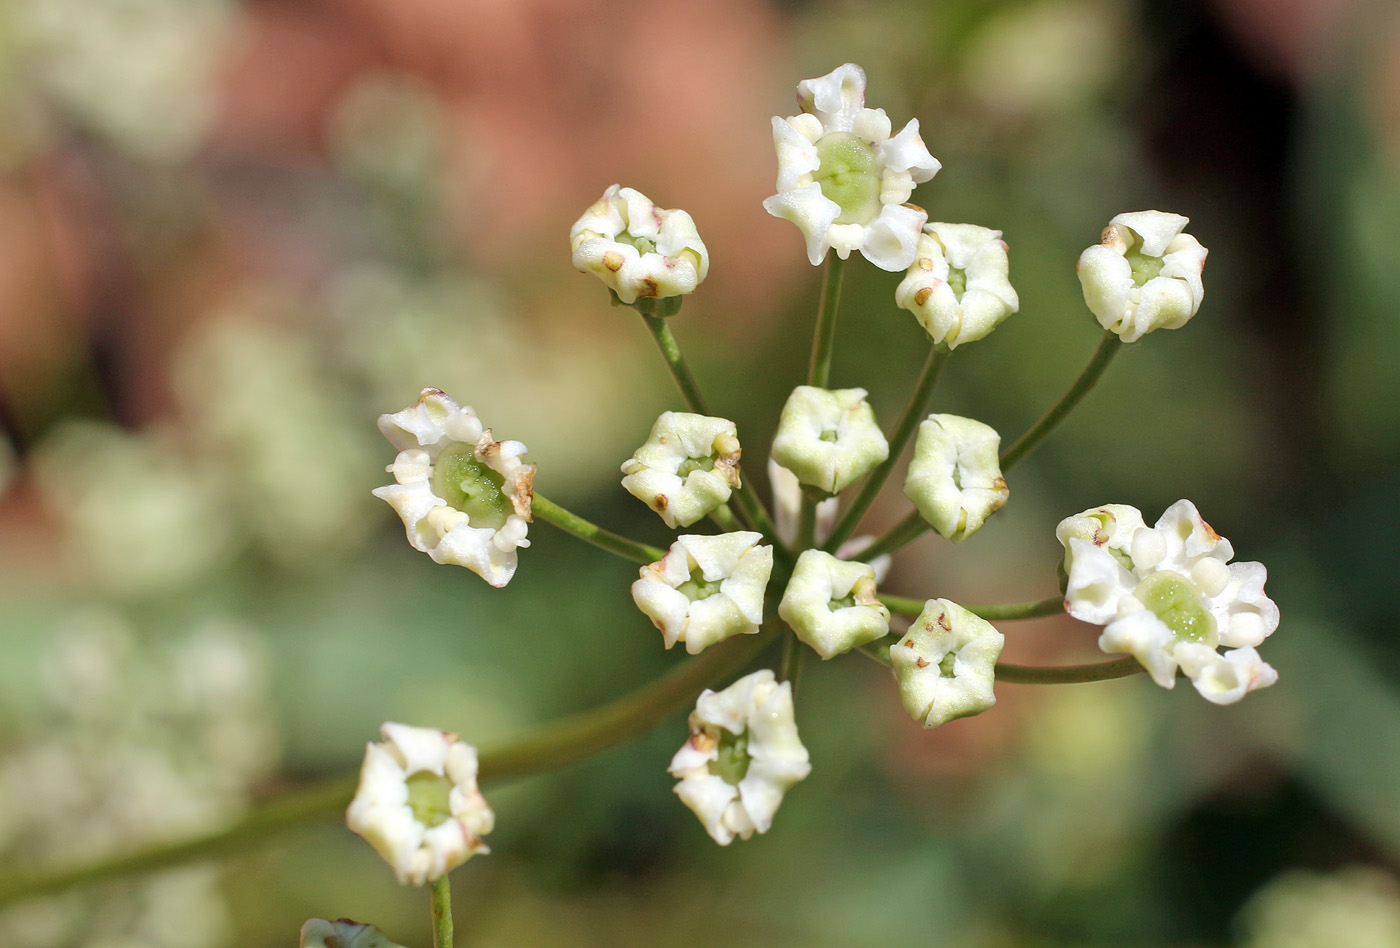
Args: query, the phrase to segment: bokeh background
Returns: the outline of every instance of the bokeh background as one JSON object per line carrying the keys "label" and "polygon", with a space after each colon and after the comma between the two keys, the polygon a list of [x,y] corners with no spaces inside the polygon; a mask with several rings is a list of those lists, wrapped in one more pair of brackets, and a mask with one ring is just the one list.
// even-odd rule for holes
{"label": "bokeh background", "polygon": [[[1138,678],[1066,689],[1002,685],[994,711],[926,734],[905,717],[886,671],[857,657],[805,667],[797,714],[816,769],[788,798],[770,834],[720,850],[672,795],[664,767],[685,734],[682,717],[588,762],[495,789],[494,853],[454,873],[462,946],[1209,946],[1363,948],[1400,945],[1400,658],[1394,604],[1400,501],[1400,9],[1367,0],[754,2],[750,0],[9,0],[0,7],[0,859],[7,874],[64,866],[217,828],[278,791],[351,770],[383,719],[444,726],[479,744],[605,701],[677,664],[627,595],[635,569],[539,524],[513,584],[501,591],[410,550],[394,513],[369,495],[393,455],[372,422],[437,385],[531,448],[541,492],[631,536],[664,545],[663,526],[619,488],[617,470],[662,410],[682,407],[640,323],[568,263],[568,225],[614,181],[693,213],[712,252],[712,276],[672,324],[717,412],[736,420],[749,457],[761,462],[783,397],[801,379],[818,285],[795,229],[761,211],[775,176],[768,117],[792,111],[794,82],[854,60],[897,125],[915,116],[944,171],[915,193],[934,218],[1002,228],[1023,309],[990,338],[958,352],[941,379],[935,408],[976,416],[1014,438],[1058,395],[1093,351],[1099,331],[1081,302],[1072,263],[1115,212],[1148,206],[1185,213],[1210,253],[1205,307],[1185,331],[1158,333],[1121,355],[1089,402],[1012,477],[1013,502],[960,547],[927,535],[898,558],[887,590],[981,602],[1053,595],[1059,518],[1104,501],[1135,504],[1149,516],[1188,496],[1245,558],[1265,561],[1284,622],[1265,650],[1282,681],[1228,709]],[[228,858],[8,907],[0,916],[0,944],[44,948],[212,948],[292,945],[306,916],[367,919],[411,946],[429,943],[425,896],[399,887],[368,846],[328,819]],[[922,330],[891,302],[895,278],[858,261],[849,272],[833,383],[868,388],[879,417],[892,422],[923,358]],[[1008,660],[1050,663],[1092,659],[1095,629],[1053,619],[1006,625]],[[868,519],[879,530],[908,510],[896,486]]]}

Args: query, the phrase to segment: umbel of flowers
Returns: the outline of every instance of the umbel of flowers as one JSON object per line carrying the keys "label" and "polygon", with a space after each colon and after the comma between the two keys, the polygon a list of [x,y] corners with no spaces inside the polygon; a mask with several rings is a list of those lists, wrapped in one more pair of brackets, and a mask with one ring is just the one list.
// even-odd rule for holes
{"label": "umbel of flowers", "polygon": [[[1279,625],[1279,610],[1264,592],[1264,566],[1233,561],[1233,548],[1183,499],[1149,528],[1131,505],[1107,504],[1064,519],[1056,530],[1065,558],[1044,566],[1042,582],[1063,579],[1059,592],[1023,603],[971,606],[948,599],[934,577],[904,576],[916,596],[894,595],[880,588],[889,556],[930,529],[951,543],[970,543],[1011,496],[1007,475],[1083,399],[1123,345],[1187,324],[1202,304],[1205,252],[1179,215],[1150,210],[1117,215],[1077,264],[1086,306],[1103,331],[1095,354],[1062,398],[1010,444],[982,420],[931,410],[938,371],[954,350],[986,337],[1020,308],[1002,232],[979,225],[937,222],[907,200],[939,170],[912,119],[897,133],[883,110],[865,107],[865,72],[848,64],[797,85],[798,114],[771,122],[778,161],[777,192],[763,207],[801,228],[809,262],[825,267],[809,368],[778,412],[768,466],[772,511],[756,496],[735,423],[711,411],[671,329],[672,318],[708,273],[709,254],[689,213],[661,208],[633,189],[613,185],[576,223],[570,235],[574,266],[601,279],[614,303],[636,309],[674,377],[684,404],[661,412],[643,444],[622,465],[622,487],[679,534],[664,549],[619,535],[558,506],[534,491],[534,466],[523,464],[524,444],[496,441],[473,413],[436,389],[425,389],[414,406],[379,419],[398,456],[390,468],[396,483],[374,491],[400,512],[411,544],[439,562],[465,566],[498,587],[510,581],[531,520],[541,520],[640,567],[631,594],[642,616],[612,618],[622,635],[650,620],[667,648],[683,642],[693,665],[589,718],[588,747],[604,747],[648,727],[654,714],[694,701],[688,738],[669,764],[678,795],[720,845],[770,831],[785,793],[814,770],[798,732],[798,671],[808,649],[824,659],[857,653],[891,668],[890,697],[927,728],[992,709],[998,682],[1076,684],[1145,672],[1167,689],[1183,674],[1210,703],[1227,704],[1278,680],[1257,650]],[[494,817],[476,790],[476,751],[441,732],[385,724],[385,745],[371,745],[350,820],[408,883],[434,882],[434,909],[445,906],[446,872],[482,846]],[[833,388],[842,268],[853,250],[883,270],[906,271],[888,291],[930,337],[928,359],[896,423],[883,427],[861,387]],[[1001,662],[1006,622],[1064,613],[1102,628],[1098,645],[1113,659],[1090,665],[1030,667]],[[914,509],[881,536],[853,536],[913,439],[902,489]],[[531,765],[549,766],[548,753],[531,744]]]}

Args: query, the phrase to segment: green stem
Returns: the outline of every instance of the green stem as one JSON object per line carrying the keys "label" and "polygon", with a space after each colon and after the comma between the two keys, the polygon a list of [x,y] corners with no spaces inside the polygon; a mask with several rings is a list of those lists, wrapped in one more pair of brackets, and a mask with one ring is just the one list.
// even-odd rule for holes
{"label": "green stem", "polygon": [[666,554],[665,550],[628,539],[598,526],[555,504],[536,492],[532,501],[532,512],[534,517],[549,523],[582,540],[623,558],[644,565],[658,560]]}
{"label": "green stem", "polygon": [[795,546],[798,551],[803,551],[815,548],[816,544],[816,513],[817,501],[803,489],[800,500]]}
{"label": "green stem", "polygon": [[1090,361],[1081,374],[1055,405],[1051,407],[1037,423],[1001,454],[1000,465],[1003,474],[1008,471],[1022,458],[1037,446],[1076,406],[1095,385],[1113,358],[1123,347],[1119,337],[1111,331],[1105,331],[1099,345]]}
{"label": "green stem", "polygon": [[739,523],[732,510],[727,504],[722,504],[710,513],[710,517],[719,528],[726,533],[739,531],[743,529],[743,525]]}
{"label": "green stem", "polygon": [[885,553],[891,553],[901,548],[924,533],[929,527],[916,509],[860,553],[855,558],[861,561],[868,562]]}
{"label": "green stem", "polygon": [[[690,411],[705,415],[709,415],[704,399],[681,353],[677,342],[666,319],[642,313],[642,318],[653,336]],[[738,509],[739,516],[752,528],[770,537],[776,537],[776,532],[767,513],[754,496],[749,486],[752,482],[741,466],[740,473],[741,488],[733,492],[731,496]]]}
{"label": "green stem", "polygon": [[823,388],[827,388],[834,349],[836,320],[843,280],[845,261],[832,251],[828,256],[825,268],[807,380],[808,385]]}
{"label": "green stem", "polygon": [[679,347],[666,319],[642,313],[642,318],[653,336],[685,400],[691,411],[704,415],[710,414],[697,385],[680,351]]}
{"label": "green stem", "polygon": [[431,888],[431,910],[433,926],[433,948],[453,948],[454,940],[449,875],[445,872],[441,877],[433,882]]}
{"label": "green stem", "polygon": [[[1004,621],[1044,617],[1064,613],[1063,597],[1055,596],[1046,599],[1006,604],[966,605],[962,607],[988,621]],[[911,616],[916,616],[922,612],[926,604],[926,600],[883,594],[878,597],[893,613]]]}
{"label": "green stem", "polygon": [[[1143,672],[1143,668],[1132,655],[1116,660],[1068,666],[1026,666],[998,662],[995,667],[995,678],[997,682],[1025,684],[1067,684],[1086,683],[1127,677]],[[863,654],[888,667],[892,665],[889,655],[889,645],[899,639],[893,637],[887,637],[858,647]]]}
{"label": "green stem", "polygon": [[864,482],[824,546],[827,551],[834,551],[849,538],[859,524],[861,518],[874,500],[891,471],[899,460],[903,450],[927,411],[927,404],[946,358],[937,346],[931,348],[914,390],[889,440],[889,455],[886,461],[874,469]]}
{"label": "green stem", "polygon": [[1044,667],[1007,664],[999,662],[996,666],[996,681],[1026,684],[1065,684],[1084,683],[1128,677],[1146,671],[1132,655],[1115,660],[1076,665]]}
{"label": "green stem", "polygon": [[780,681],[791,682],[791,689],[795,695],[798,684],[805,649],[790,628],[784,635],[783,649],[780,672]]}
{"label": "green stem", "polygon": [[[720,684],[751,661],[774,638],[771,630],[754,635],[745,635],[713,647],[629,695],[600,707],[536,727],[514,740],[479,753],[482,784],[497,783],[556,768],[624,742],[656,726],[693,701],[702,689]],[[216,832],[174,844],[164,844],[72,868],[37,873],[23,872],[0,878],[0,906],[119,876],[135,875],[191,861],[245,853],[252,845],[315,820],[342,815],[358,785],[355,775],[343,775],[289,791],[255,807],[236,823]]]}

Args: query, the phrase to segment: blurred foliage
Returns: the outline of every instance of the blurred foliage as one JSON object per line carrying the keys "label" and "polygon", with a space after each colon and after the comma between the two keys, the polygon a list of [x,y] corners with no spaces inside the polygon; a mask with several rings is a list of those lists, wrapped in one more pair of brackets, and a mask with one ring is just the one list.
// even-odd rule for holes
{"label": "blurred foliage", "polygon": [[[352,768],[382,719],[443,726],[481,743],[607,700],[675,665],[626,591],[635,571],[539,524],[506,591],[413,553],[390,512],[368,495],[391,456],[372,421],[437,385],[531,448],[542,492],[631,537],[664,544],[665,530],[617,487],[617,467],[677,397],[639,324],[568,267],[566,227],[614,179],[694,212],[716,263],[710,280],[672,324],[717,412],[734,419],[758,471],[783,397],[802,376],[818,285],[789,226],[761,212],[772,174],[766,115],[791,109],[792,83],[852,60],[868,69],[871,104],[919,121],[944,170],[915,196],[936,217],[1003,229],[1023,310],[987,340],[957,352],[939,383],[936,410],[972,414],[1014,437],[1070,382],[1097,343],[1071,264],[1115,212],[1149,206],[1184,212],[1210,253],[1205,308],[1185,331],[1157,334],[1123,353],[1086,405],[1014,475],[1012,504],[958,551],[928,536],[895,561],[891,592],[982,601],[1052,595],[1058,519],[1104,501],[1157,512],[1184,495],[1270,575],[1285,621],[1267,649],[1282,682],[1226,710],[1136,679],[1060,690],[1003,685],[993,712],[925,734],[905,719],[884,670],[852,660],[806,666],[797,712],[815,767],[768,835],[719,850],[671,795],[664,765],[685,731],[681,722],[563,771],[495,789],[493,853],[455,874],[462,945],[1172,946],[1363,947],[1395,944],[1400,856],[1400,649],[1392,632],[1400,391],[1391,378],[1400,347],[1400,22],[1386,3],[1344,3],[1289,70],[1261,53],[1288,25],[1262,5],[1055,0],[681,5],[600,11],[588,2],[311,4],[169,0],[16,0],[0,8],[0,413],[9,444],[0,444],[0,851],[10,869],[55,865],[213,825],[280,787]],[[310,915],[370,920],[399,942],[428,943],[423,893],[398,889],[370,849],[338,825],[313,826],[228,862],[112,884],[0,914],[0,941],[49,946],[283,946]],[[849,268],[833,385],[867,387],[879,418],[891,421],[922,363],[923,332],[890,302],[894,280],[861,262]],[[1093,654],[1093,631],[1064,619],[1007,627],[1009,661],[1077,661]],[[664,40],[666,65],[627,53],[611,24],[635,16],[641,48]],[[908,509],[894,486],[869,517],[878,530]]]}

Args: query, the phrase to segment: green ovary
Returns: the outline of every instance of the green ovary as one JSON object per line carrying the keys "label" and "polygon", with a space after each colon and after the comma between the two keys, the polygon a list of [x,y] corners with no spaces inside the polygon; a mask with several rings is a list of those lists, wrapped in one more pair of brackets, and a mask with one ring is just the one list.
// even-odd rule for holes
{"label": "green ovary", "polygon": [[501,489],[505,478],[475,457],[474,446],[455,442],[440,454],[433,469],[432,484],[434,493],[445,500],[448,505],[466,514],[472,527],[498,529],[505,525],[514,507]]}
{"label": "green ovary", "polygon": [[946,281],[948,285],[953,291],[956,298],[961,301],[966,291],[967,278],[965,270],[951,267]]}
{"label": "green ovary", "polygon": [[1198,587],[1187,577],[1171,571],[1159,571],[1150,575],[1139,584],[1134,595],[1165,624],[1179,640],[1201,643],[1213,648],[1219,645],[1215,618],[1205,609]]}
{"label": "green ovary", "polygon": [[956,653],[948,652],[939,663],[940,678],[955,678]]}
{"label": "green ovary", "polygon": [[738,785],[747,773],[751,760],[748,752],[749,736],[747,730],[736,736],[725,729],[721,728],[716,760],[709,763],[708,768],[711,773],[720,777],[731,785]]}
{"label": "green ovary", "polygon": [[649,238],[633,236],[630,232],[624,231],[616,237],[617,242],[630,245],[636,248],[640,254],[645,254],[655,252],[655,244]]}
{"label": "green ovary", "polygon": [[838,204],[842,210],[835,220],[836,224],[868,224],[880,214],[881,175],[878,161],[872,147],[856,135],[848,132],[832,132],[815,143],[820,164],[812,179],[820,185],[823,195]]}
{"label": "green ovary", "polygon": [[1136,248],[1125,253],[1125,257],[1131,268],[1134,284],[1140,287],[1150,280],[1160,275],[1160,273],[1164,266],[1163,258],[1144,255]]}
{"label": "green ovary", "polygon": [[406,778],[409,794],[408,804],[417,820],[425,826],[431,828],[451,819],[450,802],[451,783],[446,777],[427,771],[419,771]]}
{"label": "green ovary", "polygon": [[693,602],[704,600],[720,592],[722,583],[721,581],[712,582],[706,581],[698,568],[691,570],[690,578],[676,588],[685,595]]}
{"label": "green ovary", "polygon": [[695,471],[713,471],[716,458],[712,455],[701,458],[687,458],[678,466],[677,475],[683,479]]}

